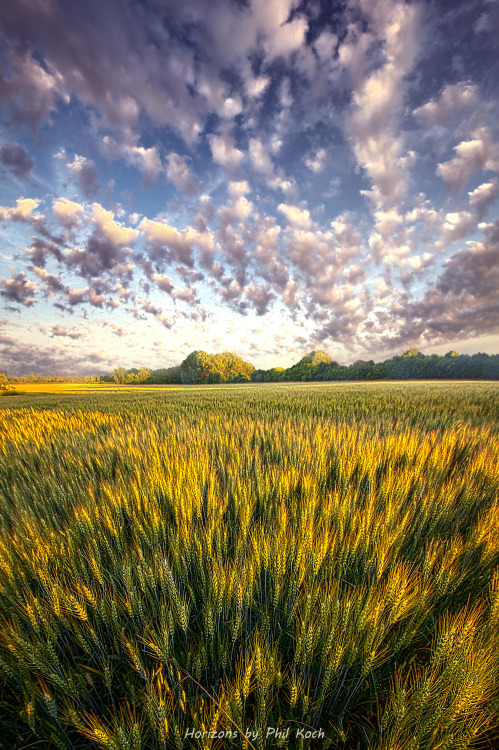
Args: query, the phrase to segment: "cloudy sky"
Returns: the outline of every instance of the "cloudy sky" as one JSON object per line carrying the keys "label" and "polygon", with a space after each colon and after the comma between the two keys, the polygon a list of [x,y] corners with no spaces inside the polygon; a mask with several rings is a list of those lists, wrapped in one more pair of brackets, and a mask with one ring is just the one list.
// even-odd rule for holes
{"label": "cloudy sky", "polygon": [[499,0],[410,0],[182,0],[3,0],[0,10],[0,369],[9,372],[103,373],[119,365],[161,367],[179,363],[191,350],[233,351],[261,367],[292,364],[310,349],[324,349],[343,364],[361,358],[378,360],[415,346],[426,352],[499,352],[499,109]]}

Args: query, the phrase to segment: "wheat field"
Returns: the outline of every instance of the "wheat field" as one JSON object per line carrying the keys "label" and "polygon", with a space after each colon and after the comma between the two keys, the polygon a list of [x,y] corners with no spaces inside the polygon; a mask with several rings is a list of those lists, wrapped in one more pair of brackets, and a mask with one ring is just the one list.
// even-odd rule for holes
{"label": "wheat field", "polygon": [[0,715],[2,748],[108,748],[112,750],[305,747],[374,750],[434,750],[495,747],[499,744],[499,390],[495,384],[442,383],[193,388],[153,392],[89,393],[2,399],[0,422]]}

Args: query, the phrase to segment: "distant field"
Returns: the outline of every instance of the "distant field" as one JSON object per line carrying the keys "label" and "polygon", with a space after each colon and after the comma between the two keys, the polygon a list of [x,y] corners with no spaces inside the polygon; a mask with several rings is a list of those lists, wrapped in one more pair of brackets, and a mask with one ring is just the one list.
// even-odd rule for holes
{"label": "distant field", "polygon": [[94,384],[49,383],[22,383],[15,385],[15,389],[24,393],[55,393],[68,394],[110,392],[144,390],[142,389],[170,388],[174,386],[160,386],[148,385],[150,386],[136,385]]}
{"label": "distant field", "polygon": [[483,383],[493,384],[497,381],[446,381],[374,381],[370,382],[362,381],[311,382],[293,383],[288,382],[278,383],[264,383],[197,385],[161,384],[120,385],[107,383],[95,384],[47,383],[21,383],[14,386],[16,390],[24,394],[39,393],[58,394],[105,393],[154,391],[158,390],[199,389],[203,390],[212,389],[226,389],[230,390],[242,388],[270,389],[275,388],[315,388],[334,387],[347,388],[351,386],[364,386],[369,388],[384,387],[397,384],[409,387],[415,387],[427,384],[436,387],[450,385],[460,386],[467,383],[479,385]]}
{"label": "distant field", "polygon": [[0,747],[141,750],[173,748],[334,748],[338,750],[424,750],[499,747],[499,385],[494,383],[412,382],[198,386],[23,385],[26,395],[0,399]]}

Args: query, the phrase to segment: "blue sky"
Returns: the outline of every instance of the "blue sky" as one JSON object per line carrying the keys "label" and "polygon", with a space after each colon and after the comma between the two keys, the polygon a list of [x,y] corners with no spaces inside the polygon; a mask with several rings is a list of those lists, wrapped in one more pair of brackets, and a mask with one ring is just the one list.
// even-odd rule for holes
{"label": "blue sky", "polygon": [[499,352],[499,200],[498,1],[442,2],[383,0],[245,0],[105,0],[4,0],[0,7],[0,368],[13,375],[31,371],[91,374],[121,366],[163,367],[179,363],[191,350],[232,351],[260,367],[292,364],[310,349],[323,349],[344,364],[361,358],[379,360],[416,346],[425,352]]}

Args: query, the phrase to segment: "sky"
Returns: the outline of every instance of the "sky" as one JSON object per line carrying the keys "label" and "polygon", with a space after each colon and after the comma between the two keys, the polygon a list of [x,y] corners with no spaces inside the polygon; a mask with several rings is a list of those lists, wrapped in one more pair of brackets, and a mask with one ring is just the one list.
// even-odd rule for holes
{"label": "sky", "polygon": [[499,353],[499,1],[302,0],[4,0],[0,7],[0,369],[12,376],[30,372],[88,374],[110,372],[115,366],[160,368],[178,364],[193,350],[234,352],[258,367],[289,366],[312,349],[322,349],[344,365],[359,359],[381,360],[415,347],[424,352]]}

